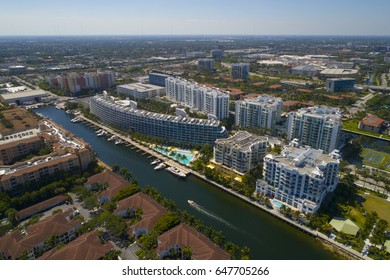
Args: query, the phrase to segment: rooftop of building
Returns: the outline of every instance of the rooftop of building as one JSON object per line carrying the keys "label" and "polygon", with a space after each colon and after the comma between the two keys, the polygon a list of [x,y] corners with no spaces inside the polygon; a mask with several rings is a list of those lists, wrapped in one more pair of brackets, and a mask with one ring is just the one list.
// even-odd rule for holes
{"label": "rooftop of building", "polygon": [[299,109],[297,112],[291,113],[289,114],[306,115],[311,116],[317,118],[322,118],[328,120],[338,121],[341,122],[341,113],[339,108],[336,108],[323,105],[318,106],[308,107],[307,107]]}
{"label": "rooftop of building", "polygon": [[320,72],[321,75],[354,75],[358,73],[358,70],[354,69],[348,69],[328,68],[329,69],[325,69]]}
{"label": "rooftop of building", "polygon": [[191,247],[192,251],[192,259],[197,260],[226,260],[230,259],[230,255],[223,250],[218,246],[210,241],[206,236],[199,232],[195,229],[185,224],[181,224],[168,231],[158,237],[159,244],[156,251],[161,252],[174,246],[177,245],[182,248],[187,247]]}
{"label": "rooftop of building", "polygon": [[69,199],[68,196],[64,195],[59,195],[33,205],[33,206],[26,208],[23,209],[17,212],[18,219],[21,221],[37,213],[44,211],[50,207],[54,205],[57,205],[63,203]]}
{"label": "rooftop of building", "polygon": [[24,98],[29,97],[30,98],[48,96],[49,94],[45,91],[40,89],[38,90],[28,90],[15,92],[9,93],[1,94],[2,99],[5,101],[15,99]]}
{"label": "rooftop of building", "polygon": [[101,193],[100,196],[103,197],[112,197],[116,195],[121,190],[129,185],[130,183],[121,176],[114,172],[109,170],[106,170],[102,172],[89,177],[85,185],[88,186],[96,184],[102,185],[107,184],[108,188]]}
{"label": "rooftop of building", "polygon": [[122,111],[130,113],[135,115],[161,120],[173,122],[190,124],[197,125],[217,127],[220,126],[220,122],[218,120],[214,120],[190,118],[181,116],[174,116],[170,115],[151,112],[139,109],[135,109],[121,105],[116,103],[114,98],[108,97],[107,98],[98,95],[92,98],[98,100],[105,103],[110,106]]}
{"label": "rooftop of building", "polygon": [[238,131],[236,134],[228,138],[224,139],[218,139],[216,140],[216,144],[231,144],[235,146],[237,148],[241,150],[246,152],[250,152],[253,145],[260,142],[268,142],[268,138],[267,137],[254,135],[246,131]]}
{"label": "rooftop of building", "polygon": [[123,211],[129,209],[137,210],[138,209],[142,209],[142,219],[137,223],[131,226],[132,229],[139,228],[144,229],[151,230],[156,222],[168,211],[158,203],[143,193],[139,192],[118,202],[116,212]]}
{"label": "rooftop of building", "polygon": [[278,97],[274,97],[269,95],[260,95],[253,98],[247,98],[247,96],[245,96],[245,99],[241,101],[237,101],[240,102],[241,104],[245,103],[248,104],[252,104],[261,105],[267,107],[276,107],[282,104],[282,99]]}
{"label": "rooftop of building", "polygon": [[40,260],[97,260],[102,258],[107,253],[115,247],[109,243],[103,244],[99,238],[97,229],[80,236],[59,249],[53,249],[45,253],[45,254],[38,258]]}
{"label": "rooftop of building", "polygon": [[11,108],[13,109],[9,109],[1,111],[1,115],[7,120],[11,122],[13,126],[12,128],[6,128],[3,123],[0,122],[0,134],[4,136],[32,129],[38,127],[38,124],[39,120],[33,115],[26,110],[22,108]]}
{"label": "rooftop of building", "polygon": [[0,237],[0,251],[13,258],[14,259],[20,257],[25,250],[30,250],[42,242],[43,242],[52,236],[56,236],[64,234],[75,228],[75,227],[81,223],[81,220],[75,219],[71,220],[69,217],[72,215],[73,211],[71,208],[66,211],[62,212],[53,215],[26,228],[25,232],[21,232],[18,230],[4,236]]}
{"label": "rooftop of building", "polygon": [[139,92],[146,92],[154,90],[165,90],[165,88],[163,87],[150,84],[145,84],[138,82],[139,83],[126,84],[122,85],[118,85],[117,88],[123,88],[131,90],[136,90]]}
{"label": "rooftop of building", "polygon": [[270,154],[266,155],[265,159],[270,160],[275,160],[280,164],[290,169],[296,170],[300,173],[310,174],[315,175],[322,176],[323,173],[322,170],[328,163],[339,163],[340,158],[339,152],[336,150],[329,154],[324,154],[322,150],[318,150],[307,146],[302,147],[298,146],[295,138],[290,145],[284,147],[280,156],[275,156]]}
{"label": "rooftop of building", "polygon": [[375,115],[370,114],[364,118],[361,122],[363,125],[368,126],[377,127],[383,125],[383,124],[385,121],[386,120],[382,119]]}
{"label": "rooftop of building", "polygon": [[334,82],[343,81],[349,81],[353,82],[351,81],[355,82],[356,79],[354,78],[328,78],[327,81],[336,81]]}

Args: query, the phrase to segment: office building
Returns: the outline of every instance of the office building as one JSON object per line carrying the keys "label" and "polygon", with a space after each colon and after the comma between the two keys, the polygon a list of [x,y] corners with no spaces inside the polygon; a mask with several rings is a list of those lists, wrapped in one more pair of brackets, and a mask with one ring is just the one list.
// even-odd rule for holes
{"label": "office building", "polygon": [[339,109],[326,106],[316,106],[314,107],[304,108],[300,109],[296,112],[290,112],[288,116],[287,133],[287,139],[291,140],[295,138],[299,139],[303,145],[308,145],[315,149],[320,149],[327,153],[329,153],[337,148],[342,125],[341,120],[341,115]]}
{"label": "office building", "polygon": [[142,99],[153,98],[158,97],[165,94],[165,88],[163,87],[153,85],[149,84],[137,83],[132,83],[134,84],[118,85],[117,88],[117,93],[120,94],[124,94],[129,97],[135,99]]}
{"label": "office building", "polygon": [[102,95],[96,95],[90,101],[90,109],[93,114],[100,118],[101,121],[109,125],[117,126],[126,130],[129,130],[150,136],[164,139],[168,142],[192,145],[201,145],[206,144],[214,145],[215,140],[219,138],[224,138],[228,135],[225,127],[221,126],[219,120],[211,120],[199,119],[168,115],[150,112],[131,107],[125,101],[117,102],[110,96]]}
{"label": "office building", "polygon": [[354,88],[355,80],[354,78],[330,78],[326,80],[326,88],[327,92],[331,92],[333,93],[343,91],[348,89],[352,89]]}
{"label": "office building", "polygon": [[212,115],[216,117],[220,120],[227,118],[229,114],[229,94],[215,89],[199,85],[195,83],[182,79],[173,77],[166,78],[166,94],[167,98],[193,110]]}
{"label": "office building", "polygon": [[213,49],[215,50],[211,50],[210,54],[213,59],[219,59],[223,58],[224,54],[224,51],[220,49]]}
{"label": "office building", "polygon": [[249,79],[250,65],[249,63],[235,63],[231,65],[231,78],[234,79],[245,79],[243,80]]}
{"label": "office building", "polygon": [[266,95],[262,95],[255,98],[247,99],[236,102],[235,109],[235,122],[236,126],[251,128],[263,128],[274,129],[276,124],[281,118],[282,106],[283,102],[281,98],[276,98]]}
{"label": "office building", "polygon": [[153,85],[164,87],[165,87],[165,79],[171,76],[175,76],[171,73],[157,70],[153,70],[148,74],[149,78],[149,83]]}
{"label": "office building", "polygon": [[268,155],[264,158],[263,175],[263,180],[258,180],[256,184],[256,192],[277,200],[304,213],[315,213],[320,207],[322,202],[328,193],[334,191],[338,185],[339,176],[340,156],[336,150],[329,154],[323,154],[322,150],[318,150],[308,147],[299,147],[298,141],[293,141],[290,145],[285,147],[282,152],[281,156]]}
{"label": "office building", "polygon": [[226,166],[241,174],[247,173],[261,162],[266,154],[268,139],[265,137],[253,135],[245,131],[238,131],[235,135],[225,139],[219,139],[215,142],[214,153],[214,160],[215,162]]}
{"label": "office building", "polygon": [[205,58],[207,59],[200,59],[198,60],[198,64],[197,66],[199,71],[210,71],[214,70],[214,61],[213,59],[209,59]]}

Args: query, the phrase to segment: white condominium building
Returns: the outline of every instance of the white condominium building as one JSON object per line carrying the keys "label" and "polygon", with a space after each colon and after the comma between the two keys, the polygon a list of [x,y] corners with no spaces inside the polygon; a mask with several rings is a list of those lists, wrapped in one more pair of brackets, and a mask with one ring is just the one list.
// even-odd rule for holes
{"label": "white condominium building", "polygon": [[290,146],[286,146],[282,152],[282,156],[276,156],[269,154],[264,158],[263,176],[264,180],[258,180],[256,186],[256,192],[263,194],[269,197],[277,199],[295,208],[304,213],[314,213],[319,209],[322,202],[328,192],[334,191],[337,186],[339,178],[340,155],[336,149],[328,155],[319,150],[313,149],[309,147],[300,148],[295,139]]}
{"label": "white condominium building", "polygon": [[222,164],[231,168],[237,172],[242,174],[248,172],[259,164],[263,159],[266,153],[268,140],[266,137],[258,136],[253,135],[245,131],[239,131],[233,136],[226,139],[219,139],[215,142],[214,153],[214,159],[216,163]]}
{"label": "white condominium building", "polygon": [[115,101],[114,97],[103,95],[97,95],[90,99],[90,111],[99,118],[104,123],[122,128],[128,130],[150,136],[164,139],[169,142],[181,144],[198,145],[208,144],[213,145],[217,138],[227,138],[227,132],[224,126],[221,126],[219,120],[212,120],[189,118],[181,116],[175,116],[156,113],[138,109],[135,107],[129,107],[130,101]]}
{"label": "white condominium building", "polygon": [[279,121],[281,117],[282,107],[283,102],[281,98],[277,98],[266,95],[263,95],[258,97],[250,99],[246,99],[241,101],[237,101],[235,107],[235,122],[236,126],[252,128],[265,128],[274,129],[277,121]]}
{"label": "white condominium building", "polygon": [[288,117],[287,132],[287,139],[290,140],[297,138],[303,145],[307,145],[313,148],[322,150],[326,153],[329,153],[337,148],[339,138],[341,131],[341,115],[339,109],[326,106],[317,106],[315,107],[303,108],[295,112],[290,112]]}
{"label": "white condominium building", "polygon": [[227,118],[229,114],[229,94],[210,88],[193,83],[186,80],[174,77],[167,77],[166,80],[166,94],[167,98],[184,106],[193,109],[197,110],[206,114],[210,114],[215,116],[221,120]]}

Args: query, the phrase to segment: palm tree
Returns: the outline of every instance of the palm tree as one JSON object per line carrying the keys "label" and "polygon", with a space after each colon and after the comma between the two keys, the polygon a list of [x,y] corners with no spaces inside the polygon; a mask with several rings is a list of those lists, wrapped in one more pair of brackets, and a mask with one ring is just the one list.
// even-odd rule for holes
{"label": "palm tree", "polygon": [[119,165],[115,164],[114,165],[113,164],[111,168],[113,172],[118,173],[120,168]]}

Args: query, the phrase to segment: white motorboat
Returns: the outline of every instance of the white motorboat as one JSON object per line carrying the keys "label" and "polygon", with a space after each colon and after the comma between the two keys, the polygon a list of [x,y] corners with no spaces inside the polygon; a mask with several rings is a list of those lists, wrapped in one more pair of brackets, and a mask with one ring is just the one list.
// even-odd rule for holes
{"label": "white motorboat", "polygon": [[159,159],[157,159],[153,161],[152,160],[151,165],[154,165],[159,163],[162,161]]}
{"label": "white motorboat", "polygon": [[111,137],[106,140],[109,141],[113,141],[117,140],[117,136],[116,135],[112,135]]}
{"label": "white motorboat", "polygon": [[166,164],[162,162],[161,163],[157,165],[154,169],[155,170],[160,170],[165,168],[166,166]]}
{"label": "white motorboat", "polygon": [[119,139],[118,138],[115,142],[115,145],[120,145],[125,143],[123,140]]}
{"label": "white motorboat", "polygon": [[193,201],[192,200],[188,200],[188,202],[191,206],[195,207],[196,205],[197,204]]}
{"label": "white motorboat", "polygon": [[185,178],[186,176],[186,174],[180,170],[175,167],[171,166],[172,167],[168,167],[167,170],[171,172],[171,173],[180,177]]}
{"label": "white motorboat", "polygon": [[108,133],[104,130],[102,130],[96,134],[98,137],[107,135]]}
{"label": "white motorboat", "polygon": [[71,118],[71,122],[76,123],[81,121],[81,119],[82,118],[76,117],[72,119]]}
{"label": "white motorboat", "polygon": [[70,110],[66,110],[66,114],[71,114],[73,112]]}

